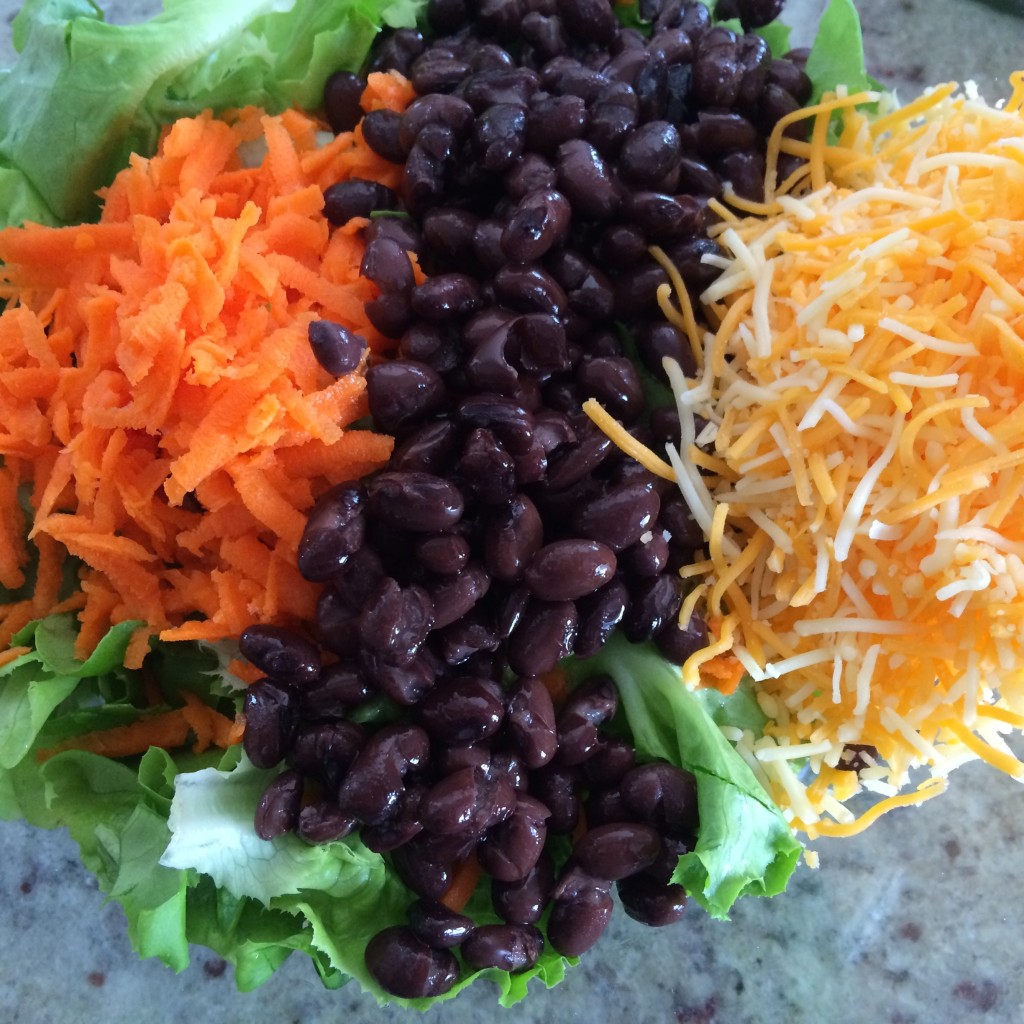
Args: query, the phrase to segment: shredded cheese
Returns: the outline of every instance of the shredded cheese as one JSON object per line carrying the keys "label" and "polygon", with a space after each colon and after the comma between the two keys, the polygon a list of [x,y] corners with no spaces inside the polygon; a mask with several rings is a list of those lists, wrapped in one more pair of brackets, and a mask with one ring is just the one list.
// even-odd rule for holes
{"label": "shredded cheese", "polygon": [[[696,382],[668,365],[682,426],[682,443],[662,457],[644,451],[643,463],[666,477],[669,467],[707,540],[706,558],[681,572],[694,586],[686,611],[701,601],[712,626],[710,643],[683,666],[684,683],[699,685],[701,665],[730,651],[755,679],[758,699],[771,720],[762,739],[737,745],[797,829],[816,835],[853,835],[891,807],[917,803],[940,793],[951,768],[978,757],[1023,780],[1024,770],[1001,737],[1024,723],[1024,514],[1024,424],[1024,73],[1013,78],[1014,96],[1001,110],[945,84],[872,121],[856,107],[874,96],[838,96],[784,118],[769,145],[765,204],[741,204],[716,227],[726,257],[721,276],[700,298],[716,328],[697,335],[684,287],[673,281],[678,309],[659,296],[691,339],[699,370]],[[775,169],[782,153],[796,153],[809,163],[798,194],[779,194]],[[712,424],[714,452],[692,462],[696,416]],[[844,804],[863,789],[883,798],[856,820]],[[858,775],[842,758],[849,745],[877,750]],[[798,117],[815,119],[806,143],[781,134]],[[834,115],[842,119],[838,142],[828,145],[827,128]],[[926,782],[906,793],[914,769],[925,769]]]}

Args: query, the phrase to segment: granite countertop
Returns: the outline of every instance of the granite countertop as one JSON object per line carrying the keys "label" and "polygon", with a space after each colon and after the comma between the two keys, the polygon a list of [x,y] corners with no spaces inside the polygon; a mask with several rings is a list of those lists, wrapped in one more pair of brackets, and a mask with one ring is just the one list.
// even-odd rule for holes
{"label": "granite countertop", "polygon": [[[515,1021],[630,1021],[674,1024],[957,1024],[963,1021],[1024,1021],[1024,953],[1020,952],[1019,917],[1024,900],[1024,790],[995,771],[973,763],[954,774],[948,794],[918,809],[896,811],[854,839],[818,841],[821,869],[799,868],[787,893],[773,900],[742,900],[729,923],[715,922],[693,907],[681,924],[660,932],[637,925],[619,911],[608,933],[559,988],[539,990],[505,1016]],[[138,962],[130,947],[119,907],[105,904],[66,834],[38,832],[19,823],[0,823],[0,945],[0,1020],[13,1024],[134,1023],[138,1020],[198,1024],[313,1024],[399,1021],[408,1014],[379,1007],[354,987],[324,992],[307,960],[293,957],[268,984],[250,995],[236,993],[230,968],[206,950],[195,949],[192,970],[178,977],[155,961]],[[907,99],[927,83],[974,76],[987,97],[995,97],[1021,54],[1024,24],[1010,12],[1017,0],[860,0],[870,69]],[[483,984],[427,1015],[451,1024],[474,1021],[497,1010],[493,991]],[[805,40],[824,0],[789,0],[788,13]],[[8,25],[18,0],[0,0],[0,66],[10,61]],[[123,0],[106,4],[115,20],[130,20],[155,4]]]}

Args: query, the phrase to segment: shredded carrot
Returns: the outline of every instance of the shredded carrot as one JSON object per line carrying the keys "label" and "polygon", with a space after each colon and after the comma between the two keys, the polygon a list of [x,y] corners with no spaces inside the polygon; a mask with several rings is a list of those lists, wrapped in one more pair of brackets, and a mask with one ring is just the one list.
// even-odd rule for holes
{"label": "shredded carrot", "polygon": [[[86,657],[112,623],[143,617],[148,627],[133,637],[127,656],[133,667],[142,663],[150,638],[215,640],[236,635],[253,621],[301,622],[311,617],[316,592],[295,570],[297,547],[309,507],[328,487],[378,469],[391,456],[391,438],[350,427],[367,412],[363,370],[335,381],[318,365],[307,342],[308,323],[325,316],[365,336],[372,352],[390,344],[368,323],[363,305],[378,292],[359,274],[363,237],[351,224],[333,230],[323,215],[323,189],[354,175],[397,187],[401,171],[368,148],[357,128],[322,145],[321,124],[296,110],[274,118],[248,107],[217,120],[208,113],[168,127],[152,159],[135,156],[106,192],[100,224],[53,228],[32,224],[0,232],[0,299],[9,300],[0,318],[0,586],[21,587],[31,556],[39,554],[33,595],[0,608],[0,648],[23,624],[56,608],[67,554],[82,559],[79,657]],[[414,94],[406,78],[392,73],[370,75],[364,109],[403,110]],[[19,500],[30,490],[31,522],[27,524]]]}
{"label": "shredded carrot", "polygon": [[0,667],[8,664],[16,660],[23,655],[31,651],[31,647],[21,646],[12,647],[0,653]]}
{"label": "shredded carrot", "polygon": [[735,692],[746,671],[741,662],[734,656],[730,654],[722,654],[700,665],[699,669],[702,685],[712,687],[727,696]]}
{"label": "shredded carrot", "polygon": [[452,880],[446,892],[440,897],[440,902],[449,909],[458,912],[466,906],[474,893],[481,875],[481,868],[475,854],[472,854],[457,864],[453,872]]}

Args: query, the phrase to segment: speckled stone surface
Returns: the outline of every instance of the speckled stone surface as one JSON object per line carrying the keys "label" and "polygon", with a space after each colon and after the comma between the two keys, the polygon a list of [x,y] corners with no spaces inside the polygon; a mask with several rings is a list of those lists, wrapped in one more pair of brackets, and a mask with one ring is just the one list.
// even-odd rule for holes
{"label": "speckled stone surface", "polygon": [[[947,795],[919,809],[897,811],[854,840],[818,842],[821,869],[800,868],[786,894],[773,900],[742,900],[729,923],[714,922],[694,908],[684,923],[666,931],[645,930],[619,912],[607,936],[562,985],[548,992],[536,988],[524,1004],[502,1013],[492,991],[483,985],[426,1015],[447,1024],[468,1024],[500,1015],[513,1021],[639,1024],[947,1024],[1024,1021],[1024,949],[1020,941],[1024,885],[1024,789],[976,763],[956,772]],[[206,950],[195,949],[192,969],[179,977],[154,961],[139,962],[130,948],[121,911],[105,901],[78,861],[77,849],[64,834],[38,832],[18,823],[0,823],[0,1024],[171,1024],[379,1024],[406,1018],[403,1012],[381,1008],[354,988],[325,993],[307,961],[294,957],[266,986],[247,996],[236,993],[229,968]],[[983,4],[968,0],[860,0],[871,71],[909,97],[929,82],[972,76],[990,97],[1024,54],[1024,23],[1008,12],[1014,3]],[[822,0],[789,0],[788,13],[807,40]],[[8,23],[17,2],[0,0],[0,66],[10,60]],[[109,3],[114,20],[131,20],[152,3]]]}

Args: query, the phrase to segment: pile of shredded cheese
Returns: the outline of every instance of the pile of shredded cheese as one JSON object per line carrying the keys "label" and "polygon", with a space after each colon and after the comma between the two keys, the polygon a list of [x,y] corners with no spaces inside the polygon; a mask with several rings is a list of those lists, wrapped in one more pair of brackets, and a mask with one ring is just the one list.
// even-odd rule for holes
{"label": "pile of shredded cheese", "polygon": [[[873,96],[835,97],[803,113],[815,119],[808,143],[781,137],[782,122],[769,149],[768,202],[731,205],[761,216],[742,219],[721,205],[722,275],[700,296],[713,330],[698,331],[681,281],[675,278],[676,311],[663,285],[662,306],[690,335],[701,372],[692,381],[670,366],[684,437],[668,454],[671,471],[708,540],[707,559],[682,571],[694,583],[683,615],[701,601],[712,625],[712,643],[683,666],[684,682],[698,684],[701,664],[724,655],[737,658],[755,682],[758,699],[770,721],[763,738],[732,730],[729,735],[797,829],[816,835],[852,835],[894,805],[915,803],[941,792],[950,769],[978,757],[1023,780],[1024,770],[1003,737],[1024,723],[1024,76],[1017,74],[1012,97],[1001,109],[942,85],[905,107],[871,119],[856,107]],[[806,156],[805,168],[775,192],[773,168],[779,151]],[[883,798],[857,819],[844,802],[865,789]],[[843,127],[837,143],[827,145],[828,122],[838,109]],[[902,794],[919,766],[927,781]],[[709,422],[697,437],[695,414]]]}

